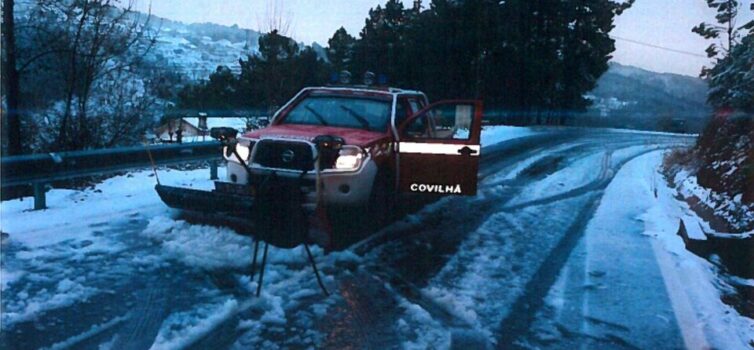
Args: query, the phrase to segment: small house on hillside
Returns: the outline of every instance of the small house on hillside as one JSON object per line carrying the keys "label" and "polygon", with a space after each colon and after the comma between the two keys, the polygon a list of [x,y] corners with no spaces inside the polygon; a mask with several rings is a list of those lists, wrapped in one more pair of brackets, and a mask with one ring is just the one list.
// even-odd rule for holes
{"label": "small house on hillside", "polygon": [[204,132],[195,125],[185,121],[184,118],[171,118],[161,125],[155,130],[156,137],[159,142],[167,143],[178,142],[176,143],[187,142],[201,136]]}
{"label": "small house on hillside", "polygon": [[155,135],[158,142],[169,143],[181,143],[188,142],[207,141],[211,139],[209,130],[214,127],[231,127],[237,130],[241,133],[251,129],[255,129],[261,127],[252,118],[234,117],[208,117],[206,113],[200,113],[195,117],[175,117],[169,118],[161,125],[155,129]]}

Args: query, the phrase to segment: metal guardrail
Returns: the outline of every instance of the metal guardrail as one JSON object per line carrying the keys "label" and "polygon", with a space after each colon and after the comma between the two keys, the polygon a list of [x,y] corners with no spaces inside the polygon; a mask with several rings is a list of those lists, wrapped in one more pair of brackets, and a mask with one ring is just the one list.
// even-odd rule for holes
{"label": "metal guardrail", "polygon": [[[27,155],[2,158],[0,162],[0,187],[4,187],[23,185],[32,185],[34,189],[35,209],[44,209],[46,205],[45,195],[46,187],[50,182],[111,173],[134,169],[151,167],[152,162],[145,146],[121,147],[120,148]],[[214,141],[181,144],[159,145],[149,145],[148,149],[156,165],[164,165],[211,160],[211,179],[217,179],[217,160],[222,156],[220,143]]]}

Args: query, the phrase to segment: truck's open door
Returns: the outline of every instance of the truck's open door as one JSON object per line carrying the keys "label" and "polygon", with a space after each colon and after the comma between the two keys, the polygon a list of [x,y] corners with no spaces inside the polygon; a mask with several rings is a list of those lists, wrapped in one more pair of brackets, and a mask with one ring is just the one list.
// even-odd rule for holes
{"label": "truck's open door", "polygon": [[479,165],[482,106],[481,101],[468,100],[464,101],[442,101],[431,105],[408,118],[398,129],[400,140],[398,145],[399,159],[398,167],[400,192],[436,194],[445,195],[475,195],[477,188],[477,174]]}

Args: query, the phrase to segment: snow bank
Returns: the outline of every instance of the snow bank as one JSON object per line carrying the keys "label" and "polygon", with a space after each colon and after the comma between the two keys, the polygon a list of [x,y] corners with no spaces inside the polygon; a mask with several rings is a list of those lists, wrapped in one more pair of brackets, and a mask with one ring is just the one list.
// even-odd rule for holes
{"label": "snow bank", "polygon": [[[399,298],[399,307],[404,310],[403,317],[396,322],[396,331],[400,333],[407,340],[403,342],[403,349],[424,349],[433,348],[446,349],[450,347],[450,333],[424,309],[418,305],[409,302],[403,298]],[[411,328],[405,319],[408,319],[414,325],[420,325],[418,330]]]}
{"label": "snow bank", "polygon": [[[0,215],[3,219],[1,223],[3,232],[9,233],[11,242],[20,243],[30,248],[56,244],[69,239],[94,239],[91,232],[96,231],[96,226],[137,213],[147,216],[153,214],[170,212],[153,189],[156,182],[152,170],[144,170],[110,178],[91,188],[79,191],[64,189],[53,189],[47,192],[48,210],[33,211],[33,198],[27,197],[2,202],[0,206]],[[213,184],[209,179],[209,171],[205,169],[187,171],[160,169],[158,175],[162,184],[205,189],[212,188]],[[219,175],[224,177],[224,168],[219,168]]]}
{"label": "snow bank", "polygon": [[37,315],[49,310],[66,307],[85,300],[97,292],[96,288],[88,287],[78,282],[66,278],[57,283],[54,289],[50,290],[45,288],[35,291],[30,291],[25,289],[16,295],[15,298],[4,297],[2,314],[0,318],[4,327],[20,322],[33,320]]}
{"label": "snow bank", "polygon": [[[697,176],[691,175],[686,171],[679,171],[675,177],[675,183],[678,184],[678,192],[686,198],[696,197],[708,208],[714,211],[716,216],[724,219],[733,226],[738,228],[751,227],[754,222],[754,204],[746,204],[742,203],[742,193],[731,197],[728,193],[716,192],[699,184]],[[707,232],[712,232],[712,229],[708,227]],[[739,235],[745,235],[744,232]],[[734,167],[731,171],[736,170]]]}
{"label": "snow bank", "polygon": [[484,126],[481,135],[481,142],[482,146],[488,146],[505,141],[536,134],[537,132],[527,127],[520,127],[500,125],[496,125],[492,126]]}
{"label": "snow bank", "polygon": [[[619,237],[611,236],[609,243],[601,242],[599,237],[589,239],[591,231],[598,229],[609,232],[616,227],[631,227],[634,218],[625,216],[638,213],[636,220],[642,223],[642,234],[651,237],[650,245],[680,330],[687,348],[703,348],[707,345],[713,348],[736,349],[747,349],[754,338],[754,321],[740,315],[731,307],[722,302],[719,288],[727,288],[712,264],[686,250],[683,241],[677,234],[679,219],[693,214],[686,204],[675,199],[675,192],[663,181],[658,169],[662,160],[662,152],[654,152],[631,161],[620,171],[605,192],[602,203],[621,203],[621,205],[601,205],[587,228],[587,238],[592,244],[621,244]],[[637,265],[630,267],[639,275],[647,276],[646,266]],[[622,274],[633,274],[630,270]]]}
{"label": "snow bank", "polygon": [[[241,236],[229,228],[200,225],[193,225],[181,220],[176,220],[163,216],[158,216],[150,220],[148,225],[141,235],[151,239],[161,245],[164,253],[162,257],[178,260],[190,266],[210,269],[224,267],[241,267],[249,265],[252,254],[252,240],[248,237]],[[213,249],[205,249],[210,246]]]}
{"label": "snow bank", "polygon": [[666,279],[666,284],[669,294],[674,295],[674,305],[689,305],[691,311],[684,316],[692,319],[678,320],[689,327],[697,327],[702,336],[715,348],[728,349],[749,349],[754,339],[754,321],[743,316],[730,306],[722,302],[720,289],[730,288],[718,275],[717,269],[709,262],[686,250],[683,241],[677,234],[679,217],[694,215],[686,203],[674,200],[675,191],[661,181],[657,181],[658,198],[641,218],[645,224],[644,234],[656,237],[657,241],[655,252]]}

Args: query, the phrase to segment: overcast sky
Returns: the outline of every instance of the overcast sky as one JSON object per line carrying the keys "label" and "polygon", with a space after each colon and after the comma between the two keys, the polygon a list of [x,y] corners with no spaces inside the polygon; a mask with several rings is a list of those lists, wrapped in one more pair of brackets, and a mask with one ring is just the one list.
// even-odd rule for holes
{"label": "overcast sky", "polygon": [[[710,43],[691,32],[691,28],[703,20],[711,20],[715,14],[707,8],[704,0],[637,0],[634,6],[617,19],[615,28],[611,34],[617,38],[614,61],[660,72],[668,72],[697,76],[703,65],[708,64],[709,60],[693,54],[704,56],[704,50]],[[315,41],[325,46],[329,37],[342,25],[353,35],[357,36],[371,7],[381,4],[386,0],[183,0],[152,0],[152,13],[158,16],[189,23],[196,22],[210,22],[228,25],[238,24],[242,28],[265,29],[264,20],[274,7],[292,21],[289,34],[297,40],[308,44]],[[742,13],[747,20],[754,17],[748,7],[753,0],[743,0]],[[680,53],[639,44],[634,41],[684,52]],[[149,0],[139,0],[139,5],[142,10],[146,9]],[[403,0],[405,5],[410,7],[414,0]],[[425,6],[431,1],[424,0]]]}

